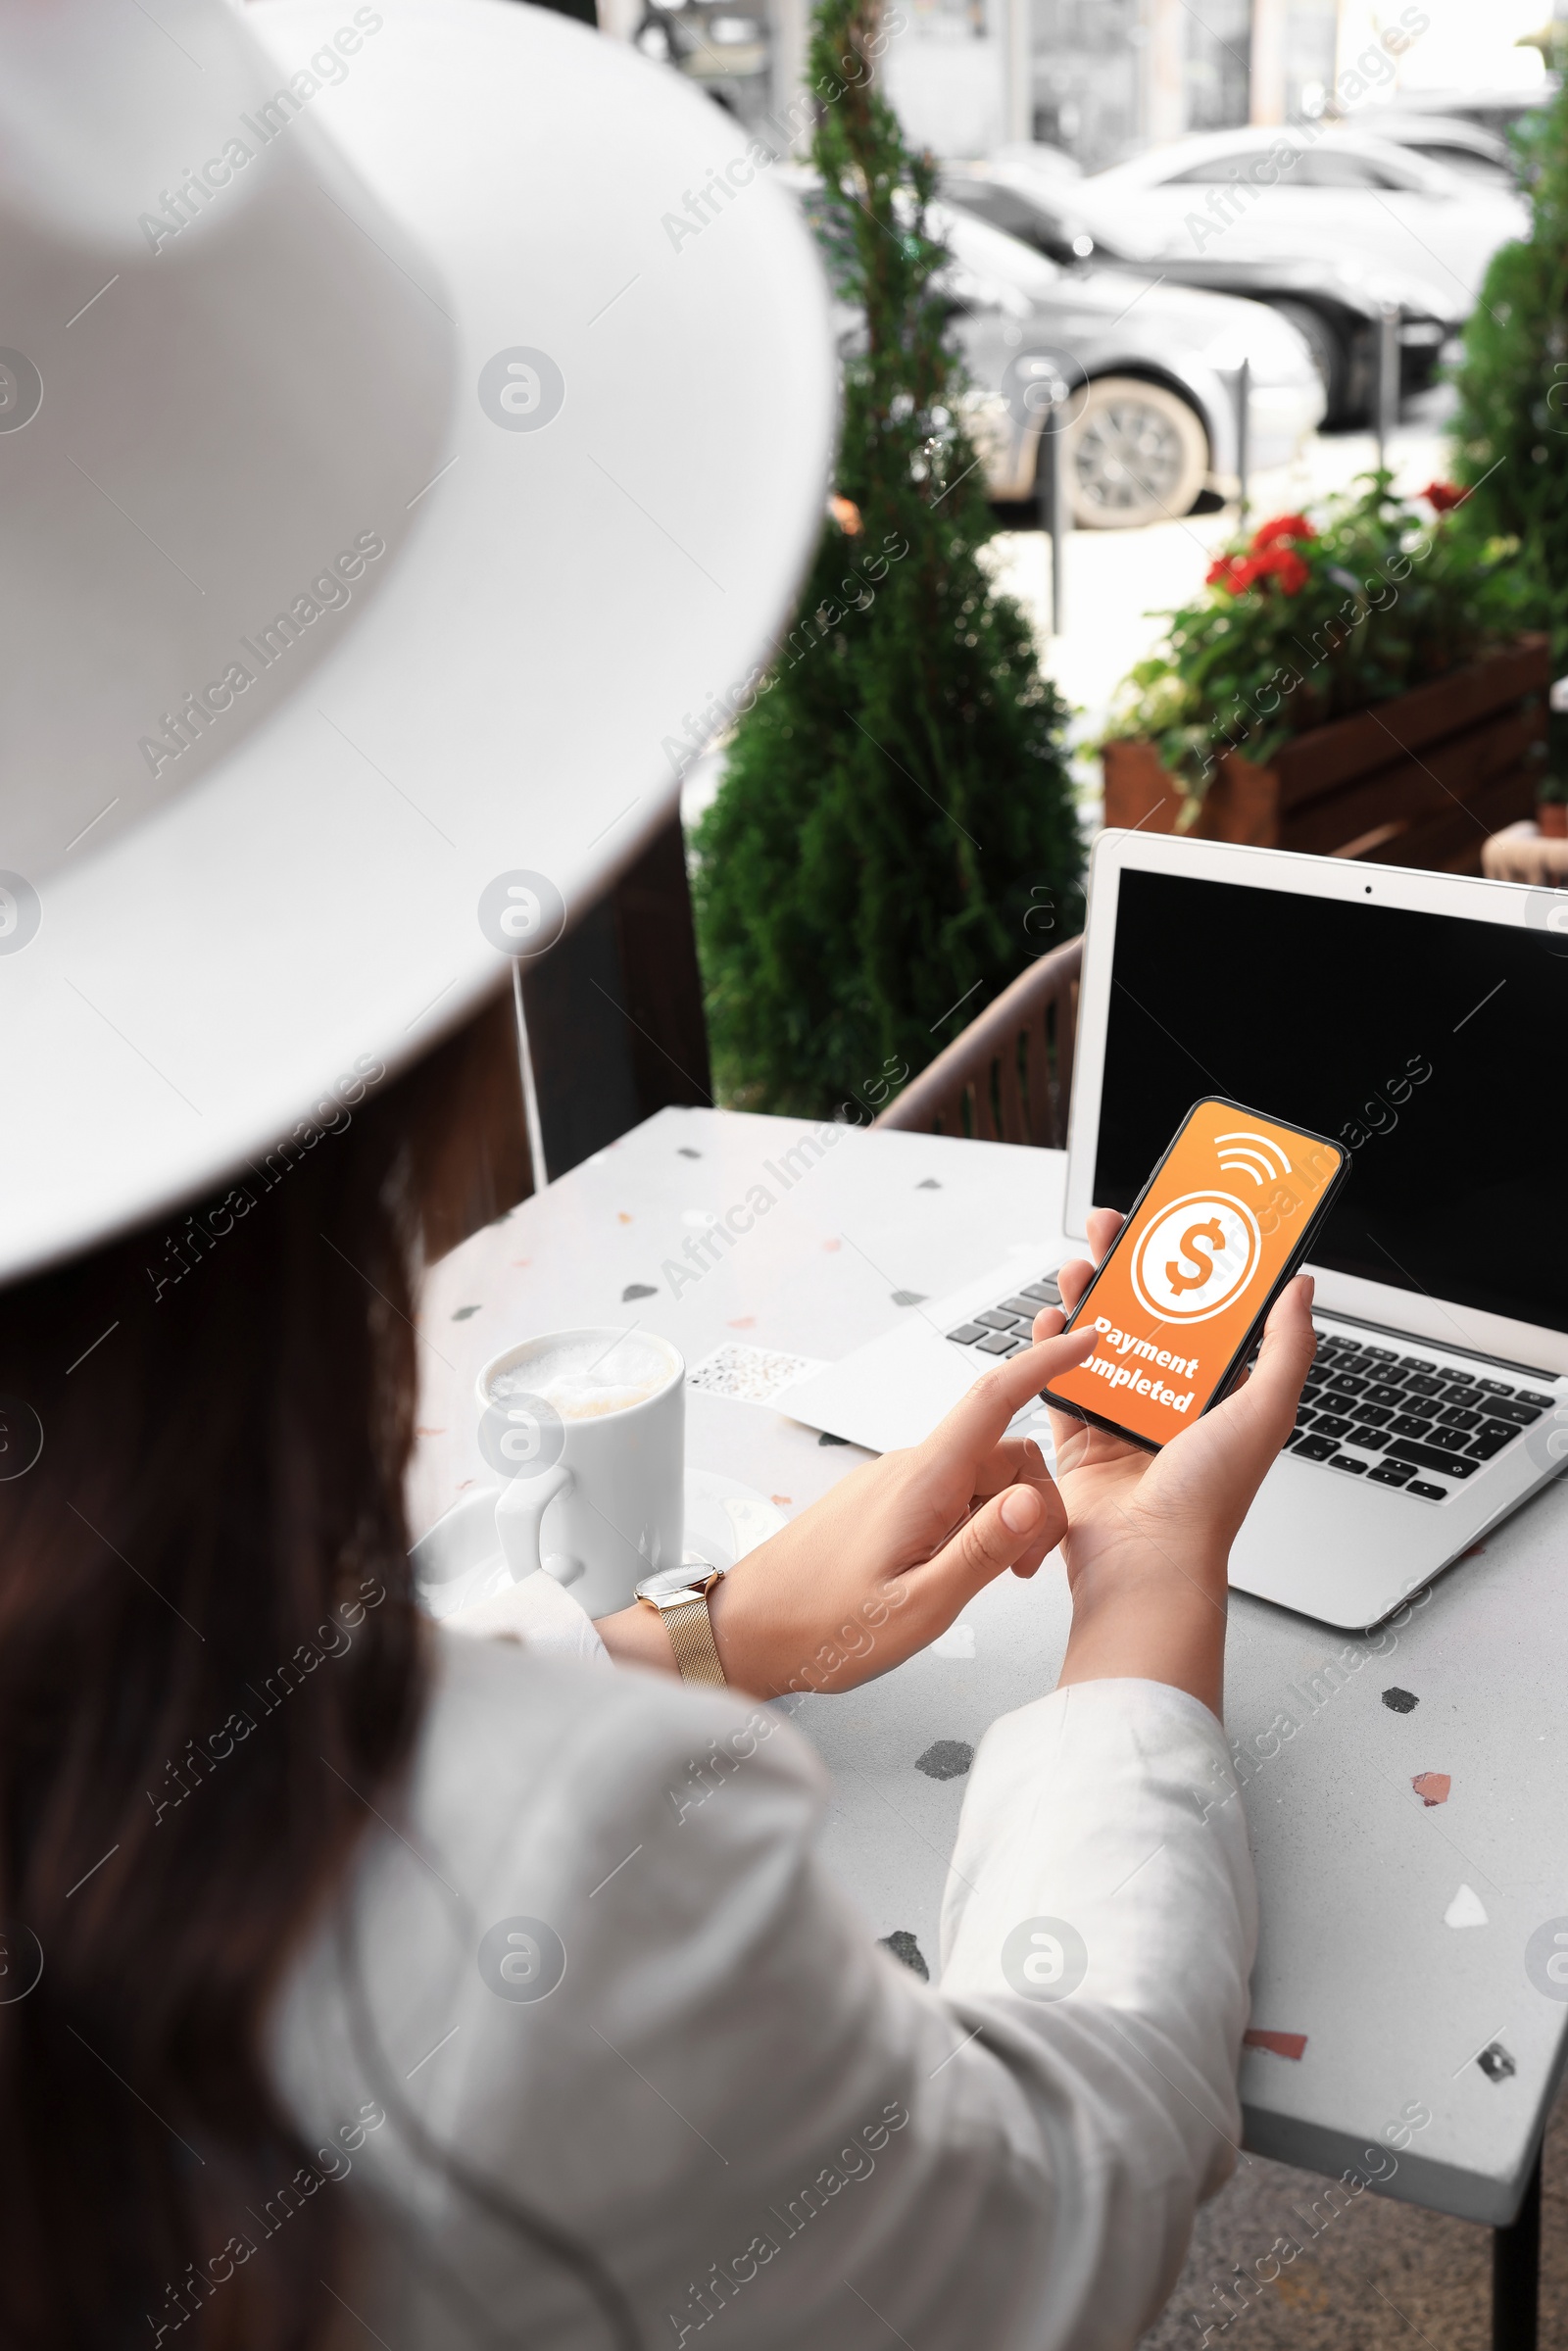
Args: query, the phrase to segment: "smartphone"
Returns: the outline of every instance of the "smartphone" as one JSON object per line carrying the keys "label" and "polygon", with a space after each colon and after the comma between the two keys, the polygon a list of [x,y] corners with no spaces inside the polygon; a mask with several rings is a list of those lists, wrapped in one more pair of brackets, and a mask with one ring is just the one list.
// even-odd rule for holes
{"label": "smartphone", "polygon": [[1222,1098],[1207,1096],[1194,1104],[1134,1203],[1121,1232],[1065,1327],[1091,1321],[1102,1336],[1094,1353],[1042,1392],[1048,1404],[1154,1451],[1225,1396],[1250,1356],[1273,1300],[1304,1257],[1350,1167],[1343,1146]]}

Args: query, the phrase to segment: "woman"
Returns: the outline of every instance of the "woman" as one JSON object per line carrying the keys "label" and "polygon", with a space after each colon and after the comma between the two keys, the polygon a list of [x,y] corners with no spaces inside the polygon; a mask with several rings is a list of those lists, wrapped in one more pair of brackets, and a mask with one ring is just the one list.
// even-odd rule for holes
{"label": "woman", "polygon": [[[731,1575],[713,1606],[728,1693],[683,1686],[650,1611],[615,1616],[578,1660],[532,1639],[525,1592],[509,1641],[434,1630],[414,1605],[401,1491],[414,1427],[416,1293],[424,1221],[437,1212],[420,1139],[464,1131],[440,1057],[364,1106],[162,1290],[167,1233],[150,1228],[10,1289],[0,1320],[0,1388],[37,1415],[42,1453],[0,1486],[0,1903],[8,1936],[0,2033],[0,2337],[15,2346],[446,2344],[735,2344],[1021,2351],[1132,2343],[1175,2279],[1197,2200],[1226,2177],[1240,2129],[1234,2082],[1253,1934],[1251,1870],[1220,1721],[1228,1544],[1288,1429],[1313,1344],[1304,1280],[1277,1304],[1250,1383],[1154,1457],[1058,1421],[1058,1481],[1005,1429],[1016,1406],[1090,1345],[1042,1313],[1033,1350],[992,1370],[922,1447],[864,1466]],[[767,1698],[859,1607],[879,1631],[834,1686],[886,1670],[938,1635],[997,1573],[1032,1575],[1060,1540],[1074,1615],[1058,1689],[992,1727],[972,1769],[945,1903],[941,1982],[927,1988],[879,1950],[815,1855],[824,1776]]]}
{"label": "woman", "polygon": [[[832,465],[835,353],[820,267],[770,161],[685,81],[546,10],[396,0],[335,11],[181,0],[178,46],[148,12],[77,0],[0,16],[0,196],[10,618],[0,766],[0,2337],[9,2351],[293,2351],[684,2344],[1039,2351],[1130,2343],[1175,2277],[1196,2201],[1230,2165],[1253,1898],[1220,1722],[1226,1548],[1287,1428],[1312,1345],[1302,1285],[1280,1304],[1250,1386],[1153,1459],[1061,1428],[1058,1484],[1005,1432],[1015,1406],[1085,1347],[1049,1316],[923,1447],[865,1467],[741,1567],[714,1603],[727,1692],[683,1686],[651,1617],[550,1616],[519,1587],[501,1639],[433,1629],[414,1605],[402,1492],[414,1422],[416,1284],[451,1220],[433,1144],[463,1180],[479,1154],[461,1056],[385,1078],[554,940],[648,838],[692,744],[756,684],[815,545]],[[1075,1616],[1059,1688],[993,1727],[971,1771],[931,1987],[882,1954],[816,1858],[823,1775],[767,1698],[858,1610],[871,1640],[834,1685],[889,1668],[941,1631],[991,1575],[1035,1572],[1062,1534]]]}

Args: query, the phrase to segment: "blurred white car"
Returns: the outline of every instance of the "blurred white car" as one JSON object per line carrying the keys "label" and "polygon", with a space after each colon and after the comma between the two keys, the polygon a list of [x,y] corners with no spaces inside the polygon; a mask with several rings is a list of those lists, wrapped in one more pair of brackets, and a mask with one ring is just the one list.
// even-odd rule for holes
{"label": "blurred white car", "polygon": [[1072,520],[1080,527],[1126,527],[1183,515],[1205,487],[1230,496],[1238,471],[1237,392],[1241,363],[1249,366],[1249,461],[1256,469],[1288,464],[1324,415],[1325,393],[1309,348],[1297,328],[1261,303],[1152,281],[1140,284],[1121,270],[1060,266],[969,213],[940,202],[931,208],[931,226],[953,256],[938,282],[953,307],[953,331],[977,390],[968,424],[982,456],[991,497],[1010,501],[1033,496],[1053,382],[1071,386],[1064,410]]}
{"label": "blurred white car", "polygon": [[1185,138],[1074,183],[1073,204],[1092,231],[1104,233],[1125,254],[1143,261],[1209,254],[1265,255],[1272,259],[1353,253],[1369,266],[1432,287],[1435,296],[1451,304],[1456,293],[1473,304],[1491,258],[1501,244],[1528,234],[1528,214],[1515,192],[1459,175],[1411,150],[1348,129],[1287,126],[1220,131]]}
{"label": "blurred white car", "polygon": [[1474,179],[1491,186],[1513,187],[1516,183],[1514,161],[1505,137],[1458,117],[1382,107],[1358,116],[1358,128],[1365,133],[1412,152],[1454,172],[1460,179]]}
{"label": "blurred white car", "polygon": [[1072,274],[1107,269],[1266,303],[1303,334],[1324,386],[1329,425],[1360,425],[1373,421],[1377,400],[1383,308],[1390,301],[1396,306],[1401,393],[1421,392],[1430,384],[1444,348],[1461,330],[1470,306],[1460,296],[1435,308],[1429,288],[1366,267],[1353,254],[1276,260],[1243,255],[1223,246],[1199,258],[1167,255],[1155,262],[1131,260],[1106,237],[1092,235],[1075,208],[1075,189],[1043,183],[1027,167],[996,157],[985,162],[948,165],[942,172],[942,189],[953,205],[1019,238]]}
{"label": "blurred white car", "polygon": [[1017,141],[992,150],[992,160],[1025,169],[1036,177],[1047,182],[1076,180],[1083,176],[1083,166],[1065,150],[1048,143],[1036,141]]}

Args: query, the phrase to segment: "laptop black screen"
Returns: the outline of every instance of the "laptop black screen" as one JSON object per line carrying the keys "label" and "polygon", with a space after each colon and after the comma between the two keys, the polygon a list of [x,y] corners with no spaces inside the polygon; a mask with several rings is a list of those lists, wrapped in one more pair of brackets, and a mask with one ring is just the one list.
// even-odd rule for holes
{"label": "laptop black screen", "polygon": [[1312,1256],[1323,1266],[1552,1329],[1568,1330],[1568,938],[1357,902],[1346,903],[1184,877],[1122,871],[1094,1190],[1095,1202],[1126,1210],[1195,1099],[1210,1091],[1351,1145],[1353,1169]]}

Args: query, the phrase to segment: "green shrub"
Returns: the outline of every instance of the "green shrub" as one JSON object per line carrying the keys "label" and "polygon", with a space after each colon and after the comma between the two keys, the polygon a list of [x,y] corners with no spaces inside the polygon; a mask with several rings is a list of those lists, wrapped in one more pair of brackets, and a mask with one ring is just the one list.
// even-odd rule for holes
{"label": "green shrub", "polygon": [[[1457,374],[1456,474],[1471,490],[1461,514],[1462,528],[1476,540],[1505,535],[1518,543],[1508,581],[1516,626],[1544,629],[1550,635],[1554,677],[1568,672],[1568,90],[1566,83],[1550,106],[1514,132],[1532,211],[1531,234],[1494,255],[1464,339],[1464,358]],[[1568,800],[1568,717],[1558,713],[1552,722],[1551,797]]]}
{"label": "green shrub", "polygon": [[[819,108],[812,157],[823,187],[811,210],[839,296],[862,316],[863,333],[846,364],[836,518],[827,521],[791,638],[736,730],[720,791],[698,831],[694,892],[715,1077],[722,1099],[744,1107],[821,1116],[891,1069],[918,1070],[1041,950],[1052,906],[1070,897],[1081,874],[1081,847],[1058,739],[1065,710],[1039,669],[1026,616],[991,586],[978,555],[994,526],[961,413],[969,388],[944,334],[949,312],[934,278],[946,257],[926,216],[936,177],[930,158],[912,156],[872,74],[881,44],[870,0],[823,0],[815,15],[809,75]],[[1081,928],[1076,906],[1055,935]]]}
{"label": "green shrub", "polygon": [[1173,612],[1165,648],[1133,668],[1113,708],[1104,740],[1149,736],[1188,795],[1181,824],[1192,824],[1223,754],[1232,750],[1263,765],[1288,738],[1395,696],[1464,663],[1508,626],[1512,606],[1502,579],[1511,552],[1456,527],[1462,494],[1449,484],[1432,483],[1418,505],[1394,496],[1386,471],[1362,477],[1366,486],[1325,503],[1315,520],[1300,513],[1276,517],[1215,559],[1199,599]]}

